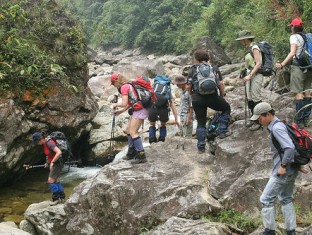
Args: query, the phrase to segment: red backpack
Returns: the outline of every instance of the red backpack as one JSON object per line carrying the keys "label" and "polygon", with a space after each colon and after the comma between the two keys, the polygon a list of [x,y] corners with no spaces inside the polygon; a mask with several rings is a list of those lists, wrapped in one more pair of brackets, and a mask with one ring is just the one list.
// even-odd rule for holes
{"label": "red backpack", "polygon": [[132,85],[135,91],[136,95],[136,99],[132,100],[131,99],[132,106],[134,110],[135,111],[139,110],[143,108],[149,108],[156,100],[156,96],[154,90],[151,85],[149,78],[141,76],[128,83]]}
{"label": "red backpack", "polygon": [[[294,164],[300,165],[304,165],[309,163],[311,161],[312,155],[312,138],[307,131],[303,129],[299,129],[295,123],[291,125],[284,121],[283,122],[287,129],[289,137],[290,137],[295,147],[296,152],[295,153]],[[281,156],[282,151],[283,152],[280,145],[274,136],[273,134],[272,136],[272,140],[273,144],[278,151]],[[277,122],[281,122],[283,121],[279,121]],[[277,123],[276,121],[274,124]]]}

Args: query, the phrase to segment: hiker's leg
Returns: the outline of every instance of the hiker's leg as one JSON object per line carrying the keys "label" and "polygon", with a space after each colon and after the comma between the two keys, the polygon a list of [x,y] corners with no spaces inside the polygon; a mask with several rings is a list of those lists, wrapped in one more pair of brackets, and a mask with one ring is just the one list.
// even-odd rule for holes
{"label": "hiker's leg", "polygon": [[295,230],[296,226],[296,216],[294,206],[292,202],[293,200],[293,195],[295,184],[295,180],[298,174],[292,174],[294,175],[288,177],[282,189],[282,190],[278,196],[282,206],[282,212],[285,220],[286,230],[289,231]]}
{"label": "hiker's leg", "polygon": [[206,125],[207,107],[203,102],[199,101],[194,101],[192,102],[194,111],[196,116],[197,122],[196,134],[197,140],[197,147],[199,152],[204,152],[205,150],[206,140],[205,142],[206,134]]}
{"label": "hiker's leg", "polygon": [[303,127],[302,122],[303,124],[303,117],[304,113],[303,110],[299,112],[298,112],[304,105],[304,96],[303,92],[305,87],[305,83],[304,79],[305,77],[302,71],[298,66],[292,65],[291,66],[291,70],[290,87],[290,91],[295,94],[295,98],[296,102],[295,101],[296,111],[296,115],[294,119],[295,123],[301,126],[298,127]]}
{"label": "hiker's leg", "polygon": [[311,97],[304,97],[304,105],[306,108],[304,110],[303,118],[304,126],[307,127],[308,127],[310,115],[311,113]]}
{"label": "hiker's leg", "polygon": [[161,127],[159,129],[159,136],[158,141],[165,141],[165,139],[167,135],[166,123],[169,121],[169,111],[168,107],[162,107],[164,108],[160,108],[158,113],[160,122],[161,122]]}
{"label": "hiker's leg", "polygon": [[61,182],[57,182],[54,184],[57,184],[59,194],[59,198],[61,199],[65,199],[65,194],[63,186],[62,186]]}
{"label": "hiker's leg", "polygon": [[277,196],[281,191],[281,189],[283,186],[283,182],[275,177],[271,176],[263,191],[262,195],[260,197],[260,201],[262,205],[262,209],[261,211],[263,223],[264,227],[269,230],[274,230],[274,232],[276,228],[275,221],[275,211],[274,202]]}
{"label": "hiker's leg", "polygon": [[149,134],[149,142],[150,144],[153,143],[157,142],[156,133],[156,123],[158,116],[157,109],[156,107],[152,107],[149,111],[149,113],[148,120],[150,121]]}

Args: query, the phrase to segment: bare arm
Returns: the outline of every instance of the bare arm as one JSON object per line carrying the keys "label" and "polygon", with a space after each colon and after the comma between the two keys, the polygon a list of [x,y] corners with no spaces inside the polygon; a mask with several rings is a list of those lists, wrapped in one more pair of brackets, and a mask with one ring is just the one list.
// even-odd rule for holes
{"label": "bare arm", "polygon": [[252,70],[247,76],[243,78],[244,82],[246,82],[251,79],[252,79],[253,76],[256,75],[257,71],[260,69],[261,65],[261,54],[260,50],[259,50],[255,48],[254,47],[253,52],[254,58],[256,63]]}
{"label": "bare arm", "polygon": [[[113,108],[115,111],[115,114],[118,115],[125,111],[129,109],[131,107],[128,104],[128,95],[122,95],[122,99],[120,103],[113,104]],[[119,107],[122,109],[115,110],[117,108]]]}
{"label": "bare arm", "polygon": [[172,109],[175,119],[175,122],[179,127],[180,125],[178,121],[178,117],[177,113],[176,106],[173,99],[170,99],[170,105]]}
{"label": "bare arm", "polygon": [[224,82],[222,81],[220,81],[218,88],[220,92],[220,96],[224,97],[225,95],[225,89]]}
{"label": "bare arm", "polygon": [[293,58],[296,54],[297,46],[297,44],[291,44],[290,47],[290,51],[286,58],[282,61],[284,62],[278,63],[276,63],[275,66],[277,69],[281,69],[289,63]]}

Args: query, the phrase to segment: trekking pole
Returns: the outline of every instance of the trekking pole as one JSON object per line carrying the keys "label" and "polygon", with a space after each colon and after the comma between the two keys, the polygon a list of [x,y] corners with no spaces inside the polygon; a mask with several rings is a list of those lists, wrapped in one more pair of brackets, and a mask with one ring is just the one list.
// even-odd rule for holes
{"label": "trekking pole", "polygon": [[23,167],[25,167],[26,170],[33,168],[43,168],[46,166],[44,165],[28,165],[24,164]]}
{"label": "trekking pole", "polygon": [[245,82],[244,84],[245,98],[245,111],[244,109],[245,116],[244,114],[245,118],[244,116],[245,120],[245,127],[247,127],[247,117],[248,113],[247,115],[248,110],[247,112],[248,107],[247,109],[248,104],[246,103],[248,103],[247,96],[247,90]]}
{"label": "trekking pole", "polygon": [[113,147],[114,147],[112,143],[113,139],[114,139],[115,125],[115,120],[116,116],[114,112],[112,122],[111,136],[110,141],[110,155],[108,157],[109,160],[113,160],[115,156],[114,157],[113,150],[114,150]]}

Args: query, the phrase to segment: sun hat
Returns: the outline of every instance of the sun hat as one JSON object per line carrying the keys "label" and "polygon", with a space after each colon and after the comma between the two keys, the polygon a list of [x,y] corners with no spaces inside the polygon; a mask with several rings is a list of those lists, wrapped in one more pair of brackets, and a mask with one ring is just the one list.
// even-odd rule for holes
{"label": "sun hat", "polygon": [[116,74],[112,74],[110,80],[111,78],[111,84],[113,84],[118,78],[120,74],[114,73]]}
{"label": "sun hat", "polygon": [[266,113],[272,110],[272,108],[270,104],[266,102],[262,102],[258,104],[254,107],[253,114],[253,116],[249,119],[252,120],[258,120],[261,114]]}
{"label": "sun hat", "polygon": [[43,138],[43,136],[41,132],[35,132],[32,136],[33,141],[33,145],[34,143],[35,145],[39,143],[38,142]]}
{"label": "sun hat", "polygon": [[179,76],[175,77],[173,82],[172,83],[176,85],[181,84],[186,84],[187,81],[185,77],[183,76]]}
{"label": "sun hat", "polygon": [[303,27],[303,23],[301,19],[298,17],[296,18],[294,18],[288,26],[299,26]]}
{"label": "sun hat", "polygon": [[238,33],[238,38],[234,39],[237,41],[245,39],[251,39],[256,37],[252,35],[251,36],[251,32],[247,30],[243,30]]}

